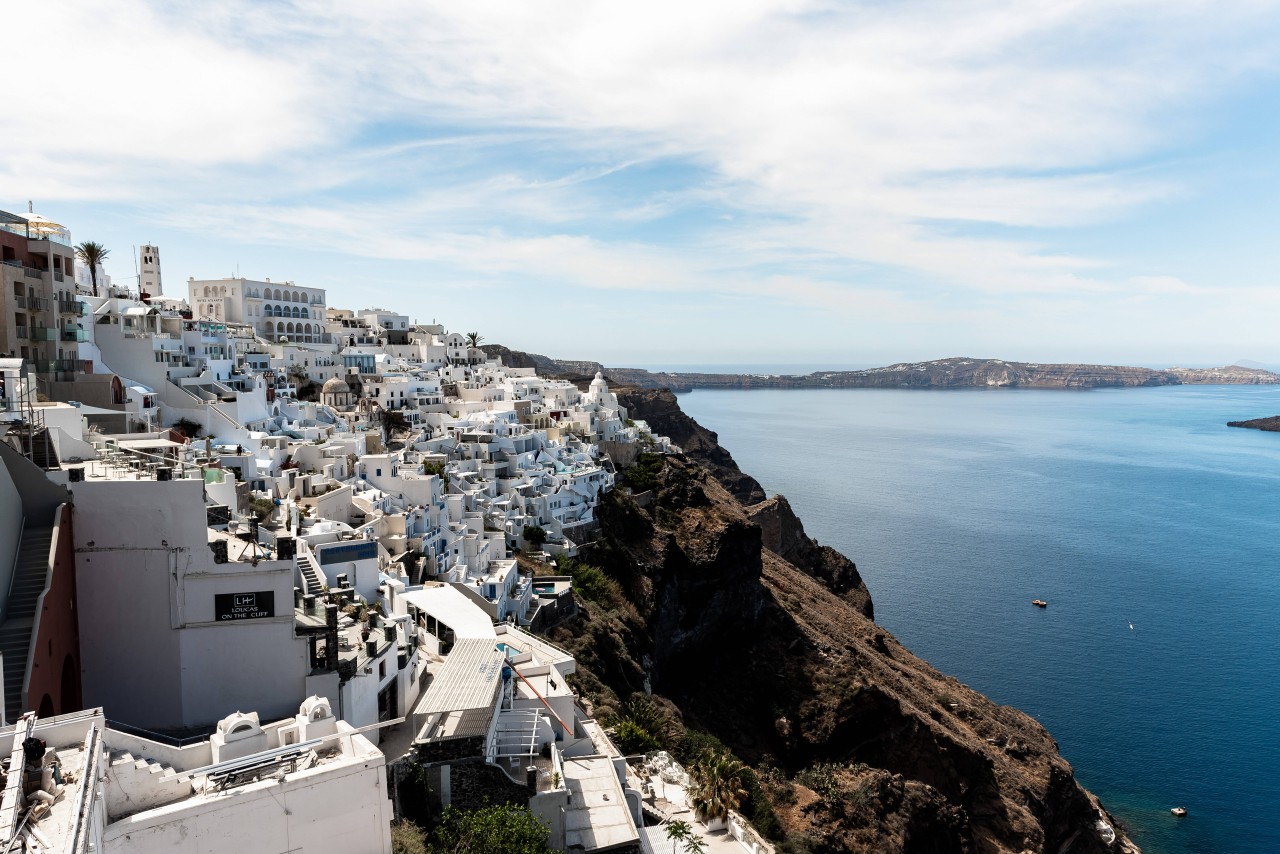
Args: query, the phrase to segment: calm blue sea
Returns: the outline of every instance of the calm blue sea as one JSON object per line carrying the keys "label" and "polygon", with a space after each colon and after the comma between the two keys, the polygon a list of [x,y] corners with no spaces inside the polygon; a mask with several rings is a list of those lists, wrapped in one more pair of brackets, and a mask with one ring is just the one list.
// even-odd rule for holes
{"label": "calm blue sea", "polygon": [[[1226,428],[1226,420],[1280,414],[1280,387],[1202,386],[1092,391],[981,391],[821,390],[697,391],[680,398],[684,411],[720,434],[721,442],[769,492],[786,494],[812,535],[855,559],[872,592],[879,621],[917,654],[999,702],[1017,706],[1047,725],[1084,784],[1098,794],[1147,852],[1280,852],[1280,434]],[[1167,810],[1187,806],[1190,816],[1178,821]],[[1029,605],[1037,596],[1050,602],[1046,611]]]}

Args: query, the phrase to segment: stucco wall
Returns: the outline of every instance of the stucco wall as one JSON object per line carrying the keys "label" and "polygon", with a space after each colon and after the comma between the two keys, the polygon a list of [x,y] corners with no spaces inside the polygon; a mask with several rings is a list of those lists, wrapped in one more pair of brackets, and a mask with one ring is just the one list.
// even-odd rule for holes
{"label": "stucco wall", "polygon": [[[76,580],[79,594],[84,699],[105,708],[107,718],[150,729],[180,727],[209,723],[240,709],[254,709],[266,716],[291,715],[306,696],[306,643],[294,637],[292,622],[293,561],[215,564],[208,545],[202,483],[185,481],[87,482],[75,485]],[[273,591],[276,617],[220,622],[215,619],[214,598],[218,593],[243,593]],[[239,556],[239,544],[231,545],[232,559]]]}
{"label": "stucco wall", "polygon": [[299,852],[343,852],[347,854],[385,854],[390,851],[391,804],[386,791],[384,760],[379,756],[334,771],[323,766],[277,783],[256,784],[235,789],[232,797],[194,801],[132,816],[107,826],[103,851],[136,854],[164,854],[175,851],[238,851],[259,854],[295,854]]}

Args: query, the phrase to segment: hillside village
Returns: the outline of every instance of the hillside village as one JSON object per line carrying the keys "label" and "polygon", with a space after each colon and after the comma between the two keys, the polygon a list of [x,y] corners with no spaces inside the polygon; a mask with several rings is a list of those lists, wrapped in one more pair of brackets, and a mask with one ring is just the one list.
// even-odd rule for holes
{"label": "hillside village", "polygon": [[670,828],[693,831],[688,850],[771,851],[736,812],[699,822],[683,793],[690,779],[664,755],[625,758],[570,685],[575,659],[539,635],[576,614],[573,577],[558,568],[596,535],[598,502],[640,456],[680,450],[627,412],[599,373],[585,389],[486,356],[479,339],[384,308],[334,308],[323,289],[264,279],[189,279],[176,289],[162,278],[158,246],[140,247],[138,282],[123,287],[78,258],[68,229],[42,216],[0,213],[0,573],[5,779],[0,810],[0,842],[17,850],[160,851],[197,838],[201,852],[391,851],[393,823],[416,797],[420,814],[500,802],[527,805],[558,851],[671,851]]}

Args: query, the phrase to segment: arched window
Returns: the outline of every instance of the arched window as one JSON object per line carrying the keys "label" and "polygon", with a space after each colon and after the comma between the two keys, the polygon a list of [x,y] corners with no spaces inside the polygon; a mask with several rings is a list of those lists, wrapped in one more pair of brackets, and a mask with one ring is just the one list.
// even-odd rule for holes
{"label": "arched window", "polygon": [[291,321],[287,325],[287,331],[290,335],[295,332],[294,325]]}
{"label": "arched window", "polygon": [[310,323],[304,324],[303,331],[309,335],[312,331],[312,325]]}
{"label": "arched window", "polygon": [[275,289],[273,298],[278,301],[282,301],[282,295],[280,289]]}
{"label": "arched window", "polygon": [[203,296],[208,299],[211,295],[210,291],[210,287],[206,285],[203,290]]}
{"label": "arched window", "polygon": [[301,310],[301,317],[306,318],[310,317],[308,309],[304,307]]}

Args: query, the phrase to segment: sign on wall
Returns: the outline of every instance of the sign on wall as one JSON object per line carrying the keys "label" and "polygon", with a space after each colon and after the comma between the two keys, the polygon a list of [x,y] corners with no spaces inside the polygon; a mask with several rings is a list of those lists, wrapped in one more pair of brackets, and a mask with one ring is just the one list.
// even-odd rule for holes
{"label": "sign on wall", "polygon": [[274,617],[274,591],[259,591],[243,593],[215,594],[215,621],[228,621]]}

